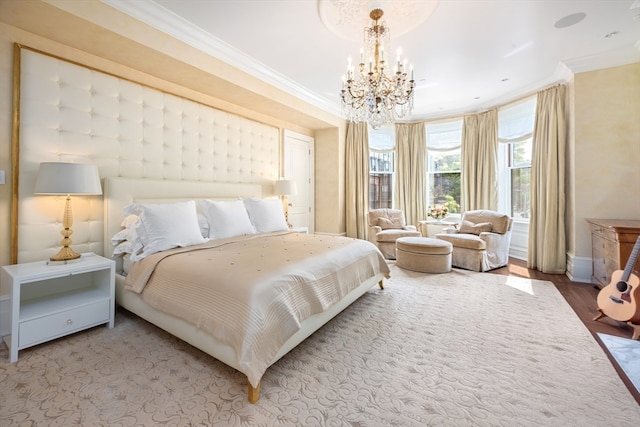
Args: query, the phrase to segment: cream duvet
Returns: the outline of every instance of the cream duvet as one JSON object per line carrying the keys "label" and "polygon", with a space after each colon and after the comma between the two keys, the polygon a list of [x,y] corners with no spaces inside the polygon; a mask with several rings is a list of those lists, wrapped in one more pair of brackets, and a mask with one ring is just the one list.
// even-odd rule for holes
{"label": "cream duvet", "polygon": [[282,232],[244,236],[214,241],[199,245],[156,253],[134,263],[125,281],[126,288],[141,295],[145,302],[151,306],[195,325],[235,349],[239,364],[247,375],[250,383],[255,387],[282,345],[300,329],[300,323],[309,317],[326,310],[366,280],[379,273],[388,275],[389,269],[384,259],[376,247],[367,241],[343,237]]}

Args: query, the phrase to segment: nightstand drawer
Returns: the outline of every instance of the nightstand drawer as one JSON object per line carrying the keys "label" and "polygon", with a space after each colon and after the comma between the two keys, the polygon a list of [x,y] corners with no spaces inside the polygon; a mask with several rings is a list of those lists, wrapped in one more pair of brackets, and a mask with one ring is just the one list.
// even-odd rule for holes
{"label": "nightstand drawer", "polygon": [[19,330],[18,348],[22,348],[60,336],[75,332],[90,326],[108,322],[110,319],[110,300],[107,299],[66,311],[23,322],[20,323]]}

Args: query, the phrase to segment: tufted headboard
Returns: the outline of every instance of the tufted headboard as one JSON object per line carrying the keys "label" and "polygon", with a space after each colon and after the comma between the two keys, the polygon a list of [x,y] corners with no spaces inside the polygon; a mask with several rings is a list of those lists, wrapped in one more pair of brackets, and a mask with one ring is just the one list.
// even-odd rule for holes
{"label": "tufted headboard", "polygon": [[[280,132],[278,128],[222,111],[197,102],[17,45],[15,72],[19,77],[18,110],[19,138],[14,138],[14,153],[19,153],[19,159],[13,162],[17,201],[17,214],[12,225],[12,261],[23,262],[48,258],[59,249],[64,197],[38,196],[33,195],[36,172],[41,162],[50,161],[89,163],[97,165],[101,178],[120,177],[161,181],[214,182],[219,186],[241,184],[258,185],[265,196],[273,194],[273,183],[278,178],[280,169]],[[103,198],[99,196],[72,198],[72,206],[74,217],[72,246],[76,251],[103,254],[104,232]]]}

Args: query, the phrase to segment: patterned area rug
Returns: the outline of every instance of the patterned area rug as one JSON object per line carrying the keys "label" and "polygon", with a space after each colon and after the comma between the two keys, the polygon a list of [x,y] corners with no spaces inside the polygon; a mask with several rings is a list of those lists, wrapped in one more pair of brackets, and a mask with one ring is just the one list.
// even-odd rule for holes
{"label": "patterned area rug", "polygon": [[640,410],[602,350],[553,285],[547,282],[455,270],[450,274],[432,275],[404,271],[394,266],[385,290],[373,289],[268,370],[263,379],[261,400],[253,406],[247,402],[245,378],[241,374],[125,311],[118,311],[114,330],[99,327],[20,352],[19,362],[8,364],[6,347],[0,347],[0,425],[132,425],[395,426],[453,425],[458,426],[568,426],[640,426]]}

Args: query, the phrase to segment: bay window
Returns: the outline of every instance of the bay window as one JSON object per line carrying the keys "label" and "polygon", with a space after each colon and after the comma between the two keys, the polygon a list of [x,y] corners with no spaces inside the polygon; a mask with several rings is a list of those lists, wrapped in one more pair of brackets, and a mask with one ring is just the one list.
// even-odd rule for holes
{"label": "bay window", "polygon": [[427,201],[428,207],[435,206],[447,206],[451,215],[460,212],[460,197],[461,187],[460,183],[461,171],[461,143],[463,119],[457,119],[426,124],[427,164]]}

